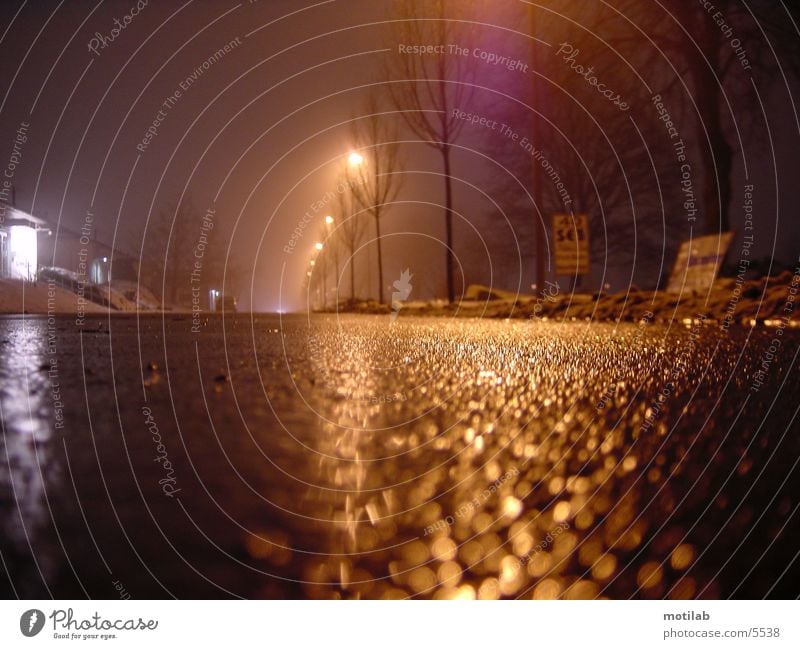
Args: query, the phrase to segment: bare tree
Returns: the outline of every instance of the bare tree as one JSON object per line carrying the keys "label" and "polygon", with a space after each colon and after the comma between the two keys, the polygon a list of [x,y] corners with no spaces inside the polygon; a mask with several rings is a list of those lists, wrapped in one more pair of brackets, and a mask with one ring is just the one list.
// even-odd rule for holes
{"label": "bare tree", "polygon": [[[697,118],[705,133],[701,150],[704,166],[707,171],[703,191],[707,228],[712,231],[730,229],[730,209],[733,160],[736,150],[728,104],[731,99],[742,106],[757,106],[759,102],[754,83],[763,89],[783,80],[783,74],[787,72],[795,77],[800,69],[797,27],[800,11],[796,4],[762,0],[743,2],[739,0],[717,0],[714,4],[718,12],[707,11],[701,3],[693,4],[670,0],[664,4],[673,14],[672,29],[661,33],[662,46],[669,56],[677,61],[679,73],[690,77],[698,111]],[[761,120],[755,119],[744,127],[752,139],[754,125],[761,125]],[[677,25],[685,25],[697,45],[691,44]],[[640,2],[637,6],[642,14],[646,14]]]}
{"label": "bare tree", "polygon": [[[496,170],[495,191],[502,206],[512,215],[515,229],[533,243],[534,233],[538,244],[541,214],[544,237],[550,228],[550,216],[555,213],[588,214],[592,259],[605,259],[615,266],[644,259],[648,265],[657,266],[665,247],[664,238],[677,230],[664,228],[663,217],[679,219],[681,193],[659,190],[680,183],[668,134],[648,96],[637,91],[635,75],[619,62],[622,55],[637,70],[643,55],[632,45],[620,55],[610,50],[591,28],[603,8],[600,3],[582,7],[580,14],[588,28],[578,29],[576,22],[565,19],[553,1],[546,8],[533,9],[533,35],[554,44],[552,48],[538,48],[534,75],[510,74],[495,82],[508,94],[521,102],[487,94],[480,111],[510,126],[513,139],[488,130],[481,134],[493,159],[502,164],[503,171]],[[624,94],[625,111],[598,91],[597,83]],[[510,55],[524,58],[532,44],[520,42]],[[543,245],[535,257],[543,272],[547,247]],[[537,286],[543,286],[546,275],[537,268]],[[516,22],[526,24],[522,7]],[[650,68],[650,73],[663,74],[663,70]]]}
{"label": "bare tree", "polygon": [[[800,65],[796,24],[800,18],[797,6],[771,0],[716,0],[710,5],[673,0],[654,3],[642,0],[621,0],[612,4],[607,2],[590,25],[594,34],[603,39],[605,47],[612,48],[625,57],[630,51],[640,61],[642,70],[667,61],[675,68],[658,88],[662,95],[686,85],[691,96],[680,98],[696,128],[696,153],[703,171],[701,194],[701,217],[706,231],[730,230],[731,181],[738,140],[733,124],[735,106],[758,106],[757,85],[763,96],[765,87],[783,81],[783,74],[797,75]],[[754,140],[764,137],[753,133],[762,127],[761,119],[743,120],[744,134]],[[570,0],[560,0],[553,8],[578,17]]]}
{"label": "bare tree", "polygon": [[[235,257],[226,257],[228,242],[223,233],[219,216],[210,224],[193,202],[190,196],[178,204],[174,202],[168,203],[155,214],[145,235],[146,239],[140,274],[141,282],[159,296],[164,305],[191,306],[193,282],[204,292],[211,288],[222,289],[224,294],[238,294],[244,275],[242,268],[234,261]],[[193,279],[192,272],[198,259],[201,263],[201,273]]]}
{"label": "bare tree", "polygon": [[[468,14],[472,2],[448,0],[397,0],[395,4],[397,52],[387,59],[385,74],[393,107],[401,113],[407,125],[416,136],[437,150],[442,155],[445,195],[446,269],[448,301],[455,299],[453,237],[453,194],[451,172],[451,148],[464,126],[464,121],[454,114],[454,109],[461,109],[467,105],[472,94],[470,84],[474,76],[470,58],[450,49],[455,45],[464,49],[471,40],[471,29],[460,19]],[[441,46],[437,51],[422,56],[407,52],[416,47],[426,47],[432,44]]]}
{"label": "bare tree", "polygon": [[191,270],[194,234],[200,219],[191,199],[187,197],[182,203],[171,202],[155,214],[145,235],[150,240],[145,247],[140,277],[144,284],[159,295],[163,304],[184,304],[190,297],[186,290],[189,286],[189,274]]}
{"label": "bare tree", "polygon": [[364,102],[363,116],[354,121],[351,135],[356,149],[346,169],[347,182],[355,204],[373,217],[376,235],[378,274],[378,302],[384,304],[384,292],[381,230],[381,219],[391,207],[402,184],[402,165],[400,159],[396,125],[391,115],[382,114],[377,94],[371,91]]}
{"label": "bare tree", "polygon": [[[641,259],[657,261],[667,235],[663,222],[666,213],[674,220],[680,215],[681,194],[662,190],[677,185],[680,178],[668,133],[653,106],[652,97],[640,91],[634,70],[646,70],[651,78],[664,74],[665,70],[633,39],[613,51],[593,27],[603,21],[608,12],[603,4],[586,7],[581,15],[589,29],[579,29],[572,23],[555,14],[534,15],[534,24],[540,33],[560,44],[551,57],[541,62],[548,82],[536,84],[540,96],[533,99],[541,106],[550,104],[549,123],[539,118],[540,146],[530,161],[539,171],[542,202],[548,212],[585,213],[589,216],[592,252],[595,260],[604,255],[621,260]],[[620,98],[612,100],[598,91],[600,87],[613,89],[609,94]],[[585,70],[582,77],[576,74],[576,62]],[[616,25],[617,33],[627,33],[624,25]],[[551,6],[567,6],[566,0]],[[621,60],[627,61],[631,68],[620,64]]]}
{"label": "bare tree", "polygon": [[355,301],[355,258],[366,229],[365,213],[356,207],[354,197],[349,190],[348,177],[344,169],[340,176],[340,181],[338,185],[336,225],[333,236],[334,244],[342,249],[345,263],[349,263],[350,285],[350,300]]}
{"label": "bare tree", "polygon": [[334,283],[333,281],[335,301],[338,306],[339,296],[339,275],[342,247],[342,243],[335,230],[335,220],[328,224],[326,216],[326,225],[325,252],[327,259],[333,262]]}

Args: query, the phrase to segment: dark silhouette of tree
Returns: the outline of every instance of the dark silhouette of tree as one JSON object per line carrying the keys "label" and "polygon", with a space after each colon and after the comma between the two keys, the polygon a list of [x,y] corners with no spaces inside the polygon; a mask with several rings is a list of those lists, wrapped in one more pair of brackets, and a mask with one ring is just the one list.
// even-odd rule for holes
{"label": "dark silhouette of tree", "polygon": [[397,128],[393,115],[382,113],[377,93],[371,92],[365,100],[361,117],[354,121],[351,135],[355,148],[354,155],[358,161],[349,161],[346,170],[347,182],[356,205],[372,216],[376,234],[378,272],[378,302],[384,304],[383,263],[381,233],[381,219],[391,207],[402,184],[403,177],[397,138]]}
{"label": "dark silhouette of tree", "polygon": [[[520,40],[516,50],[502,53],[530,61],[531,48],[538,48],[530,74],[497,74],[485,84],[515,99],[484,92],[480,95],[481,112],[510,127],[509,132],[483,131],[486,151],[509,171],[495,172],[493,184],[498,201],[514,219],[515,229],[529,244],[524,247],[532,252],[543,220],[545,242],[552,226],[552,214],[587,214],[589,218],[591,255],[594,265],[619,266],[635,260],[657,265],[674,241],[665,242],[666,237],[675,235],[675,228],[666,228],[667,220],[678,218],[681,200],[680,192],[663,192],[660,187],[677,187],[680,179],[668,135],[645,93],[637,92],[636,75],[619,61],[624,56],[635,70],[642,55],[633,47],[623,53],[614,53],[590,28],[603,7],[599,4],[583,7],[580,15],[587,26],[584,30],[557,11],[536,9],[533,16],[534,36],[554,45],[550,48]],[[537,250],[536,261],[554,272],[553,241]],[[622,96],[617,104],[599,92],[592,79]],[[532,18],[520,10],[516,23],[527,25]],[[542,285],[547,273],[537,272],[537,285]],[[576,57],[571,61],[564,61],[571,51]]]}
{"label": "dark silhouette of tree", "polygon": [[[143,259],[140,270],[140,281],[157,295],[165,306],[190,307],[192,302],[192,288],[198,288],[203,294],[203,306],[209,288],[215,288],[229,294],[237,294],[243,274],[239,266],[226,257],[228,242],[222,231],[221,215],[217,212],[211,221],[213,226],[204,228],[205,212],[196,208],[191,198],[186,198],[179,205],[175,202],[169,203],[153,216],[146,232]],[[202,265],[193,284],[192,272],[196,261]]]}
{"label": "dark silhouette of tree", "polygon": [[[521,231],[531,231],[538,217],[529,197],[517,185],[521,181],[539,201],[547,220],[553,212],[585,212],[590,215],[593,255],[607,254],[612,263],[629,261],[635,253],[640,261],[666,263],[676,244],[691,235],[730,229],[731,177],[740,146],[757,147],[768,140],[759,107],[772,83],[784,83],[784,74],[797,78],[799,65],[796,9],[777,2],[723,0],[710,14],[702,4],[673,0],[621,0],[617,2],[577,3],[565,0],[536,3],[526,18],[522,9],[510,22],[531,25],[531,34],[554,45],[536,48],[532,75],[511,75],[503,89],[531,108],[480,94],[487,111],[530,137],[566,186],[573,203],[566,207],[546,171],[491,132],[489,149],[512,169],[516,178],[497,181],[498,193],[518,216]],[[681,167],[675,146],[682,141],[692,171],[693,195],[687,205],[681,189]],[[630,108],[620,111],[589,82],[592,77],[619,91]],[[678,132],[673,138],[658,111],[655,98],[660,98]],[[531,44],[520,38],[515,54],[531,62]],[[564,42],[579,54],[569,63],[559,51]],[[486,85],[502,85],[499,73]],[[535,169],[540,179],[535,187],[531,178]]]}
{"label": "dark silhouette of tree", "polygon": [[[396,22],[395,36],[398,46],[393,55],[388,58],[385,74],[393,107],[401,113],[407,125],[414,134],[439,152],[443,163],[445,199],[446,276],[448,300],[452,302],[455,298],[453,236],[452,144],[456,141],[464,125],[464,121],[454,116],[453,109],[467,106],[472,94],[471,84],[475,62],[469,57],[451,53],[448,45],[456,44],[466,48],[470,42],[471,28],[461,20],[468,16],[474,3],[464,0],[457,2],[450,0],[399,0],[394,3]],[[440,45],[444,49],[423,56],[407,53],[406,47]]]}
{"label": "dark silhouette of tree", "polygon": [[176,305],[183,301],[182,291],[189,288],[190,259],[194,245],[192,233],[196,211],[189,198],[179,205],[175,202],[171,202],[154,214],[149,222],[145,237],[143,260],[140,271],[140,280],[160,298],[164,306]]}
{"label": "dark silhouette of tree", "polygon": [[[784,81],[784,74],[796,75],[800,69],[800,50],[797,30],[800,8],[771,0],[716,0],[707,7],[700,3],[681,0],[662,0],[659,4],[641,0],[625,0],[608,5],[593,27],[610,47],[624,51],[638,48],[643,65],[658,64],[668,60],[675,68],[661,90],[663,94],[687,84],[689,94],[681,97],[687,113],[695,123],[697,143],[696,149],[703,175],[701,195],[702,225],[709,232],[730,230],[731,185],[734,157],[739,151],[739,138],[758,139],[753,133],[762,123],[758,116],[759,94],[763,100],[771,84]],[[619,29],[620,24],[635,24],[640,30]],[[732,113],[744,110],[751,119],[741,119]]]}
{"label": "dark silhouette of tree", "polygon": [[355,290],[356,272],[355,262],[358,250],[365,234],[367,223],[365,211],[357,209],[354,197],[349,188],[348,174],[342,169],[338,185],[335,220],[335,229],[333,235],[333,244],[342,250],[345,263],[349,264],[350,286],[350,300],[355,302],[356,296]]}

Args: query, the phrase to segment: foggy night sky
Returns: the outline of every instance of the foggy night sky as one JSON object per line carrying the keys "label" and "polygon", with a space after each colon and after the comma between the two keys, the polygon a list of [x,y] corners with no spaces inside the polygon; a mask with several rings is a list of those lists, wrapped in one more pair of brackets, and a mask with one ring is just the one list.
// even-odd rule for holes
{"label": "foggy night sky", "polygon": [[[4,2],[0,8],[0,26],[6,26],[1,45],[0,72],[4,81],[0,119],[0,157],[4,165],[21,122],[30,124],[14,179],[17,207],[76,230],[90,205],[99,221],[97,237],[136,257],[148,242],[144,225],[149,215],[184,196],[201,215],[216,200],[217,220],[213,244],[226,246],[246,277],[239,304],[246,309],[277,311],[282,291],[284,309],[304,307],[301,282],[324,210],[308,229],[291,256],[282,252],[293,230],[310,206],[334,188],[334,167],[350,147],[346,122],[355,112],[360,93],[352,88],[373,81],[382,49],[397,48],[384,21],[391,19],[390,4],[382,0],[215,2],[150,2],[98,56],[86,49],[95,32],[107,35],[137,2],[133,0],[101,2]],[[751,169],[759,187],[757,211],[762,224],[769,221],[778,259],[795,260],[800,232],[797,219],[798,135],[787,91],[776,88],[766,100],[781,180],[779,205],[780,227],[775,229],[775,181],[769,150],[750,158],[764,164]],[[390,280],[408,266],[419,278],[419,293],[442,294],[439,265],[443,227],[441,207],[399,204],[386,218],[386,277]],[[241,44],[199,76],[169,110],[144,153],[136,149],[167,98],[215,51],[238,38]],[[443,193],[435,178],[411,173],[401,198],[441,202]],[[407,169],[440,173],[440,162],[427,146],[410,145],[405,148]],[[520,235],[526,258],[521,275],[493,278],[502,287],[527,289],[532,278],[531,241]],[[459,190],[456,209],[490,211],[489,203],[476,192]],[[480,184],[482,164],[460,160],[455,174]],[[740,221],[741,170],[733,180],[732,223]],[[526,47],[525,43],[511,45],[506,31],[488,35],[497,49]],[[758,242],[760,255],[769,255],[772,243],[765,234]],[[501,70],[481,71],[502,86]],[[502,23],[506,18],[498,12],[486,20]],[[467,255],[466,263],[484,264]]]}

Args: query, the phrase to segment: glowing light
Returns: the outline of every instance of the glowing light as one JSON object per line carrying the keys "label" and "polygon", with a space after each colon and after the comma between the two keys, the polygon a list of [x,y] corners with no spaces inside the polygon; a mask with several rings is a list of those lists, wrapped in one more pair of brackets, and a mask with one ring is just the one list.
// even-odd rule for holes
{"label": "glowing light", "polygon": [[639,586],[645,589],[650,589],[658,586],[661,582],[663,574],[663,571],[659,563],[652,561],[644,564],[639,570],[637,574],[637,582]]}
{"label": "glowing light", "polygon": [[456,587],[462,578],[462,571],[458,563],[451,561],[442,563],[437,572],[437,578],[442,585],[449,587]]}
{"label": "glowing light", "polygon": [[453,561],[456,557],[457,551],[456,544],[449,537],[441,537],[434,542],[431,549],[431,553],[436,560],[444,562],[449,561]]}
{"label": "glowing light", "polygon": [[592,567],[592,576],[598,580],[604,580],[610,578],[616,570],[617,564],[616,556],[609,554],[605,554],[596,561]]}
{"label": "glowing light", "polygon": [[502,503],[502,513],[512,519],[518,518],[523,509],[523,505],[520,500],[512,496],[507,496]]}
{"label": "glowing light", "polygon": [[672,553],[670,561],[672,567],[677,570],[682,570],[688,568],[694,559],[694,551],[693,546],[686,544],[682,544],[675,548]]}
{"label": "glowing light", "polygon": [[475,590],[473,586],[469,585],[462,585],[458,590],[455,596],[455,600],[474,600],[476,596]]}
{"label": "glowing light", "polygon": [[519,577],[521,570],[521,565],[519,561],[516,557],[508,555],[501,560],[500,565],[500,575],[501,589],[504,590],[503,587],[504,583],[512,582]]}
{"label": "glowing light", "polygon": [[9,228],[9,237],[8,248],[10,277],[32,281],[37,270],[37,236],[34,228],[22,225],[14,225]]}
{"label": "glowing light", "polygon": [[324,247],[324,244],[320,242],[317,242],[315,245],[315,249],[318,251],[322,251]]}
{"label": "glowing light", "polygon": [[364,157],[360,154],[356,152],[352,152],[348,157],[348,162],[351,166],[356,167],[362,165],[364,161]]}
{"label": "glowing light", "polygon": [[561,586],[559,582],[551,578],[540,581],[534,589],[532,596],[532,599],[539,600],[553,600],[557,598],[561,591]]}
{"label": "glowing light", "polygon": [[552,557],[548,552],[540,552],[533,555],[528,565],[527,571],[530,576],[535,577],[540,577],[546,574],[551,568],[553,562]]}
{"label": "glowing light", "polygon": [[554,507],[553,514],[553,518],[554,522],[564,522],[570,517],[571,507],[568,501],[561,501]]}
{"label": "glowing light", "polygon": [[325,223],[330,226],[331,225],[334,223],[334,220],[332,216],[328,215],[325,218]]}
{"label": "glowing light", "polygon": [[579,580],[570,586],[563,595],[564,599],[571,600],[590,600],[596,598],[599,590],[596,584],[587,580]]}
{"label": "glowing light", "polygon": [[499,582],[495,577],[490,577],[483,581],[478,590],[478,599],[483,600],[498,600],[500,593]]}
{"label": "glowing light", "polygon": [[421,567],[412,571],[408,578],[408,584],[413,591],[417,593],[423,593],[431,590],[436,586],[437,582],[436,574],[429,567]]}

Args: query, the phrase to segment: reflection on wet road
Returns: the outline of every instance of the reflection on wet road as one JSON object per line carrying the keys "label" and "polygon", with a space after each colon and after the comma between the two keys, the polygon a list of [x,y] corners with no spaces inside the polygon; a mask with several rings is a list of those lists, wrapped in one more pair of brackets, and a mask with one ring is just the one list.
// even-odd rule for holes
{"label": "reflection on wet road", "polygon": [[724,334],[710,326],[593,325],[459,320],[315,317],[210,319],[196,335],[187,316],[88,320],[82,333],[67,319],[3,319],[0,388],[3,440],[0,460],[2,591],[5,595],[116,598],[120,588],[135,597],[492,598],[763,597],[796,596],[795,544],[787,532],[798,523],[797,335],[788,331],[760,386],[754,381],[772,337],[762,329]]}

